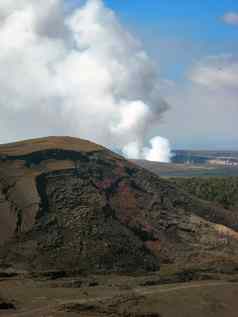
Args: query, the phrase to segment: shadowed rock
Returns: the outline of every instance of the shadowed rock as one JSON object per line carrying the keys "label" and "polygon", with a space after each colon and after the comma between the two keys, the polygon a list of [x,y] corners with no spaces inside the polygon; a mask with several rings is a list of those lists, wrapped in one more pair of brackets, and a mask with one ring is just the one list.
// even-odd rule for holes
{"label": "shadowed rock", "polygon": [[[32,270],[95,271],[148,271],[159,270],[159,261],[182,263],[188,260],[197,262],[212,257],[237,255],[238,233],[225,226],[223,210],[194,198],[153,174],[138,167],[106,149],[90,142],[72,138],[51,137],[0,146],[0,239],[2,243],[1,258],[2,265]],[[217,215],[217,224],[209,221],[210,214]]]}

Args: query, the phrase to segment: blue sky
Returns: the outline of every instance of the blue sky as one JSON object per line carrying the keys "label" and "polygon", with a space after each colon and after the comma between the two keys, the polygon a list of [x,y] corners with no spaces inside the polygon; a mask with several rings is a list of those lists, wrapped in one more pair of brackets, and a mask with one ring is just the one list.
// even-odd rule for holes
{"label": "blue sky", "polygon": [[[238,1],[234,0],[197,0],[193,1],[189,0],[151,0],[153,1],[140,0],[130,1],[106,0],[105,3],[115,11],[121,18],[140,38],[145,44],[150,54],[166,56],[162,63],[166,65],[166,59],[171,58],[167,61],[173,64],[167,70],[168,76],[176,77],[183,74],[184,68],[182,64],[186,67],[189,62],[196,58],[210,54],[227,53],[238,49],[238,40],[238,28],[224,23],[221,18],[225,12],[232,11],[238,11]],[[177,65],[179,56],[181,64]],[[171,51],[167,54],[170,47]]]}
{"label": "blue sky", "polygon": [[[193,82],[189,81],[188,74],[196,63],[200,63],[201,69],[204,64],[214,77],[214,67],[208,64],[211,55],[222,62],[224,56],[232,56],[233,59],[238,60],[238,24],[234,25],[224,22],[223,18],[226,13],[233,12],[238,15],[238,0],[135,0],[131,1],[105,0],[104,3],[116,13],[125,27],[140,39],[145,49],[158,66],[158,72],[163,79],[172,81],[174,86],[170,89],[165,89],[165,97],[171,105],[171,110],[167,112],[160,125],[157,132],[161,135],[170,139],[173,147],[178,148],[238,149],[238,129],[236,124],[238,116],[238,95],[235,91],[238,87],[234,85],[228,85],[213,87],[217,78],[212,77],[211,87],[200,87],[201,78],[193,78]],[[229,77],[236,78],[236,70],[232,71],[233,65],[229,65],[229,57],[223,74],[225,78]],[[233,69],[238,69],[235,63]],[[225,100],[229,101],[229,107]]]}
{"label": "blue sky", "polygon": [[[119,17],[125,26],[140,39],[145,46],[148,53],[153,56],[155,60],[159,57],[161,71],[164,76],[173,79],[181,79],[189,64],[194,60],[207,55],[211,55],[238,52],[238,27],[226,24],[222,21],[222,17],[226,12],[233,11],[238,11],[238,0],[232,0],[150,0],[152,1],[144,0],[123,1],[115,0],[104,0],[104,3],[114,11]],[[83,0],[75,0],[71,1],[76,6],[82,4]]]}
{"label": "blue sky", "polygon": [[[150,28],[154,29],[159,28],[168,35],[178,32],[178,36],[186,36],[199,39],[201,36],[204,38],[213,40],[222,38],[226,40],[229,38],[231,39],[237,37],[237,29],[234,27],[226,25],[220,19],[226,11],[238,11],[238,0],[193,0],[195,1],[187,0],[135,0],[131,1],[105,0],[104,3],[109,7],[113,9],[121,19],[129,25],[136,25],[140,28]],[[71,1],[76,5],[82,3],[82,1]]]}

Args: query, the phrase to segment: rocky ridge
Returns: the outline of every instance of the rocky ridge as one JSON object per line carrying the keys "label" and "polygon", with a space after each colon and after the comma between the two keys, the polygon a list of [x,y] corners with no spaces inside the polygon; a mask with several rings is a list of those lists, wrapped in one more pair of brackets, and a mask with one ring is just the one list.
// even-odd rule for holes
{"label": "rocky ridge", "polygon": [[179,263],[194,262],[231,257],[236,258],[238,251],[238,233],[231,227],[238,222],[236,215],[227,213],[228,211],[204,201],[195,198],[168,182],[98,145],[84,140],[66,137],[50,137],[0,146],[0,234],[1,248],[0,257],[2,266],[30,270],[71,270],[95,272],[110,271],[149,271],[158,270],[161,263]]}

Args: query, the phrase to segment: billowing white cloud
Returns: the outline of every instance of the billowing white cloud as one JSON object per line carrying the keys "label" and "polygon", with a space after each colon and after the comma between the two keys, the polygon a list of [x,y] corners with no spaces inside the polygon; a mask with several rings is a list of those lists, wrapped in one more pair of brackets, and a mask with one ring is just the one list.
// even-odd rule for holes
{"label": "billowing white cloud", "polygon": [[144,156],[146,160],[153,161],[157,161],[166,163],[170,162],[172,156],[171,152],[170,145],[167,139],[160,137],[154,137],[154,138],[150,140],[151,147],[149,148],[145,148],[144,151]]}
{"label": "billowing white cloud", "polygon": [[1,141],[5,141],[42,135],[72,135],[93,140],[104,145],[122,150],[129,155],[132,151],[126,151],[132,144],[136,144],[138,156],[140,156],[153,128],[167,109],[167,104],[161,99],[159,91],[160,83],[154,64],[136,39],[124,29],[113,12],[105,6],[102,0],[89,0],[82,6],[66,16],[64,12],[64,0],[51,0],[39,2],[38,0],[1,0],[0,7],[0,90],[0,129]]}
{"label": "billowing white cloud", "polygon": [[232,88],[238,88],[238,60],[233,58],[234,57],[227,55],[222,56],[215,56],[209,57],[201,61],[195,65],[190,72],[189,77],[194,83],[203,85],[212,88],[225,88],[223,87]]}
{"label": "billowing white cloud", "polygon": [[132,142],[130,143],[125,146],[124,146],[123,150],[123,154],[127,157],[134,159],[139,159],[143,158],[140,152],[140,147],[138,143],[136,142]]}
{"label": "billowing white cloud", "polygon": [[168,163],[171,161],[172,156],[172,152],[170,144],[168,140],[168,139],[161,137],[157,136],[157,137],[152,138],[149,143],[150,143],[150,147],[145,147],[141,148],[139,143],[135,142],[130,143],[123,148],[123,151],[124,155],[133,159],[142,159],[150,161]]}
{"label": "billowing white cloud", "polygon": [[223,17],[223,21],[228,24],[238,26],[238,12],[227,12]]}
{"label": "billowing white cloud", "polygon": [[180,144],[181,148],[212,149],[229,150],[238,149],[238,127],[237,123],[238,113],[238,59],[235,55],[221,55],[206,57],[192,65],[186,81],[176,82],[172,84],[164,82],[163,93],[169,103],[173,104],[173,108],[166,114],[165,118],[160,127],[161,135],[165,134],[171,140],[173,144]]}

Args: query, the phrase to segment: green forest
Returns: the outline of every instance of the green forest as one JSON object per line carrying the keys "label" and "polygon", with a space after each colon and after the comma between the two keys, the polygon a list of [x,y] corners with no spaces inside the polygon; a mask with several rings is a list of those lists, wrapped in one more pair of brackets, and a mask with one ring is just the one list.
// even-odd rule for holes
{"label": "green forest", "polygon": [[224,208],[229,209],[238,209],[238,177],[194,177],[190,178],[172,178],[171,180],[179,187],[183,189],[196,197],[216,203],[221,204]]}

